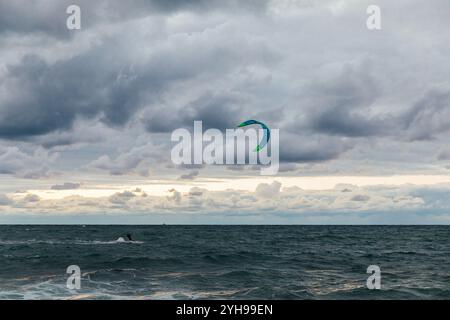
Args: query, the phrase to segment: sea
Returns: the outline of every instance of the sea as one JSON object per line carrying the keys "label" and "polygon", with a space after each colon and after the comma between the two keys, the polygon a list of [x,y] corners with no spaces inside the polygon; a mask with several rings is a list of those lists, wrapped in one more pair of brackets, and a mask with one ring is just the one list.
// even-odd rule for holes
{"label": "sea", "polygon": [[[149,225],[145,226],[111,225],[0,225],[0,299],[242,299],[450,299],[450,226],[344,226],[200,225]],[[74,272],[68,266],[76,266],[81,272]],[[376,280],[380,286],[374,287]]]}

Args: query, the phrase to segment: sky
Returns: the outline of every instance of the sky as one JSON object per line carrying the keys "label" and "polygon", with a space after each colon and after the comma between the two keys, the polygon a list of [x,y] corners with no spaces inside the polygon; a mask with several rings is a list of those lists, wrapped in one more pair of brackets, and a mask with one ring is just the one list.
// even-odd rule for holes
{"label": "sky", "polygon": [[[388,0],[229,0],[174,0],[86,1],[64,0],[14,1],[0,0],[0,223],[108,223],[291,224],[450,224],[450,63],[450,37],[450,1]],[[256,119],[280,131],[280,169],[277,175],[261,176],[257,165],[176,165],[171,160],[171,133],[178,128],[192,129],[194,121],[202,120],[204,129],[215,128],[223,131],[249,119]],[[73,3],[81,8],[81,30],[68,30],[66,8]],[[381,30],[369,30],[366,25],[368,5],[377,5],[381,10]]]}

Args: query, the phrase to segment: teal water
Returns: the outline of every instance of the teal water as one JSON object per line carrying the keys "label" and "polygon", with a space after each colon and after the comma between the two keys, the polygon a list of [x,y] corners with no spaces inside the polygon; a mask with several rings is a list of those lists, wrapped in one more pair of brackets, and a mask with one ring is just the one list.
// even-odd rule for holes
{"label": "teal water", "polygon": [[[446,226],[85,226],[4,226],[0,227],[0,299],[64,299],[69,298],[108,299],[450,299],[450,227]],[[78,265],[82,271],[81,289],[74,291],[66,288],[66,268],[70,265]],[[367,269],[368,265],[378,265],[381,269],[381,290],[366,289]],[[132,233],[134,242],[115,241],[120,237],[125,237],[126,233]]]}

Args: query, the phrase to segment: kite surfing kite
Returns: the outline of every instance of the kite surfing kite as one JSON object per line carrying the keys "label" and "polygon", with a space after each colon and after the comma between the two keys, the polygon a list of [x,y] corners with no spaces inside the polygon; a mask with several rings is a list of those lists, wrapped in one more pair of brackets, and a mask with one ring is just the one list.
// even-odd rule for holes
{"label": "kite surfing kite", "polygon": [[255,120],[248,120],[243,122],[238,125],[239,128],[251,125],[256,124],[260,125],[263,129],[264,133],[263,137],[260,143],[259,143],[254,151],[258,152],[264,148],[267,144],[270,138],[270,129],[263,123],[259,121]]}

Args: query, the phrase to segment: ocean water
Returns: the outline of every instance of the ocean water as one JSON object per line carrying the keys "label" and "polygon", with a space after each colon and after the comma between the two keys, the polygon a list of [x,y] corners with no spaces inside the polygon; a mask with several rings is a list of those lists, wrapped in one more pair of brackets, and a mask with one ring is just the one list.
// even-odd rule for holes
{"label": "ocean water", "polygon": [[[162,226],[4,226],[0,227],[0,299],[450,299],[450,226]],[[67,277],[66,270],[69,265],[78,265],[82,270],[81,290],[69,290],[66,285]],[[378,265],[381,270],[381,290],[369,290],[366,286],[368,265]],[[120,237],[125,237],[126,233],[132,233],[134,242],[116,241]]]}

